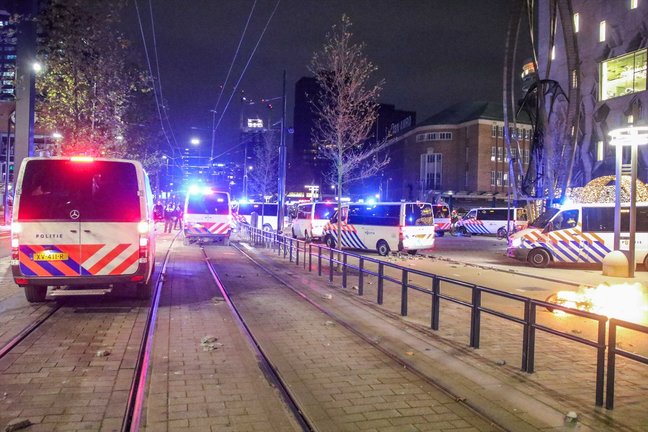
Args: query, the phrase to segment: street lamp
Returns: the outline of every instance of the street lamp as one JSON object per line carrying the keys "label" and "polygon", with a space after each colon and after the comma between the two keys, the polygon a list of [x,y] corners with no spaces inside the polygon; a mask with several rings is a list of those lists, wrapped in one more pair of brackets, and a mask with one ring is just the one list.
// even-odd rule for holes
{"label": "street lamp", "polygon": [[[630,173],[631,180],[630,185],[629,233],[628,242],[628,251],[627,255],[628,263],[628,272],[627,277],[634,277],[635,267],[636,267],[635,258],[636,209],[637,156],[638,146],[648,144],[648,127],[631,127],[619,128],[611,131],[609,134],[611,138],[611,145],[616,146],[615,216],[614,223],[614,250],[619,252],[621,244],[621,237],[620,233],[621,229],[621,182],[623,173]],[[630,166],[622,163],[624,146],[629,146],[631,149],[631,155]]]}

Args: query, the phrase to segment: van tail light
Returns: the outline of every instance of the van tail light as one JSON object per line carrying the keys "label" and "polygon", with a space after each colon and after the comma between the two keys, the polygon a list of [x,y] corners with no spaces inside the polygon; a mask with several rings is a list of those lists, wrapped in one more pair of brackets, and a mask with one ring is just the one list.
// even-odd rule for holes
{"label": "van tail light", "polygon": [[148,256],[148,249],[149,241],[148,237],[144,236],[140,236],[139,243],[139,255],[140,259],[144,258],[145,260]]}
{"label": "van tail light", "polygon": [[140,221],[138,224],[138,233],[141,234],[146,234],[148,233],[150,229],[149,222],[147,221]]}
{"label": "van tail light", "polygon": [[403,226],[401,226],[403,225],[399,226],[399,241],[403,241],[404,239]]}
{"label": "van tail light", "polygon": [[13,260],[19,260],[19,244],[20,244],[18,235],[22,230],[22,225],[14,221],[11,226],[11,256]]}

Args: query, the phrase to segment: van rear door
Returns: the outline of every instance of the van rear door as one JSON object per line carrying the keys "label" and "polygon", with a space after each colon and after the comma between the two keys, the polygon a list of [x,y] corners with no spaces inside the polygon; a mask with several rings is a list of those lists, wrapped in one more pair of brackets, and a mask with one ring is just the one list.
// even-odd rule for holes
{"label": "van rear door", "polygon": [[81,162],[70,159],[35,159],[26,161],[18,203],[17,221],[20,227],[18,256],[20,272],[27,276],[68,276],[113,275],[134,273],[138,267],[139,238],[137,226],[141,218],[141,212],[136,167],[131,163],[120,161],[103,161],[85,160]]}

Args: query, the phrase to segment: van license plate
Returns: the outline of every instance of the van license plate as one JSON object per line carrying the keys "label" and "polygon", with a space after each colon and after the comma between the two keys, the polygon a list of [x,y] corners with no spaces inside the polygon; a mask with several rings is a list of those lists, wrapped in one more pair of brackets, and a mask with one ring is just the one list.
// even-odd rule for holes
{"label": "van license plate", "polygon": [[33,261],[61,261],[68,260],[68,255],[67,253],[48,251],[33,254]]}

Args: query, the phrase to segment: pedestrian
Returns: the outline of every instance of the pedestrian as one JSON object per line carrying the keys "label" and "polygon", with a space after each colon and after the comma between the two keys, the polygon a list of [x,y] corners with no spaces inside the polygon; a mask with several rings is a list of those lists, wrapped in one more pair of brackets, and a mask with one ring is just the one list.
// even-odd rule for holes
{"label": "pedestrian", "polygon": [[174,229],[178,230],[182,227],[183,211],[183,210],[180,204],[178,204],[175,209],[175,216],[176,218],[174,222]]}
{"label": "pedestrian", "polygon": [[169,203],[168,203],[164,210],[165,229],[164,230],[165,233],[171,233],[172,231],[173,226],[175,222],[174,218],[175,212],[175,205],[171,202]]}

